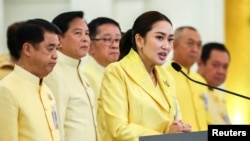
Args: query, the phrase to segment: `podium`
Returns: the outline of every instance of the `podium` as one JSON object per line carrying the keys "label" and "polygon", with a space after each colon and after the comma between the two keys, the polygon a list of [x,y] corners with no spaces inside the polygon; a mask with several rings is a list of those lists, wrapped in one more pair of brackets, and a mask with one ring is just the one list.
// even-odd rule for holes
{"label": "podium", "polygon": [[208,136],[207,131],[200,131],[196,132],[182,133],[166,134],[160,135],[144,136],[139,137],[139,141],[208,141]]}

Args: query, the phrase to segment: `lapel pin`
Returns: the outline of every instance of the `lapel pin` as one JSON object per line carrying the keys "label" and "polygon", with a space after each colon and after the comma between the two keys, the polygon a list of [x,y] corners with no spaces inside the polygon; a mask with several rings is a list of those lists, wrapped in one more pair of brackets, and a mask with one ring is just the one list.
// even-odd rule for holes
{"label": "lapel pin", "polygon": [[163,81],[166,86],[170,87],[169,83],[165,80],[166,81]]}

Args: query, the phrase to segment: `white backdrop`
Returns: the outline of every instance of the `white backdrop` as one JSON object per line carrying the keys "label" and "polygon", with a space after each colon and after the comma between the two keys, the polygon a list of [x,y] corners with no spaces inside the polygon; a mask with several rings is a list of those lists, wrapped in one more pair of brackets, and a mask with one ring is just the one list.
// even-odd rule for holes
{"label": "white backdrop", "polygon": [[8,25],[14,22],[31,18],[44,18],[50,20],[55,16],[61,12],[72,10],[83,10],[85,13],[85,18],[87,22],[99,16],[107,16],[113,18],[119,22],[123,31],[125,31],[131,27],[136,17],[143,12],[149,10],[157,10],[167,15],[171,19],[173,23],[175,28],[182,25],[190,25],[196,27],[200,33],[202,37],[204,43],[210,41],[217,41],[224,42],[224,0],[0,0],[0,42],[1,44],[0,49],[0,53],[8,51],[6,45],[6,29]]}

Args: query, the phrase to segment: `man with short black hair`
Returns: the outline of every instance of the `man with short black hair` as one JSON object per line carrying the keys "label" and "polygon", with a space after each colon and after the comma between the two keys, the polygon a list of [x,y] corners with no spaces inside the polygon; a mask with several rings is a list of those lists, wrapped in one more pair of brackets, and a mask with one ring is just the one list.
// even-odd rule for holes
{"label": "man with short black hair", "polygon": [[95,19],[94,19],[88,24],[90,35],[91,40],[88,59],[83,65],[81,69],[81,71],[85,74],[89,81],[95,93],[96,103],[96,107],[97,105],[97,99],[99,94],[99,90],[101,86],[101,83],[103,75],[105,69],[109,64],[118,60],[120,53],[119,48],[119,44],[121,37],[121,30],[119,24],[114,20],[110,18],[106,17],[99,17]]}
{"label": "man with short black hair", "polygon": [[55,96],[57,104],[59,116],[61,136],[62,140],[69,141],[97,141],[97,128],[95,108],[95,103],[94,94],[92,89],[87,79],[82,72],[80,74],[79,66],[81,62],[81,58],[86,55],[89,49],[90,40],[89,35],[89,31],[87,25],[83,19],[83,11],[71,11],[62,13],[55,17],[52,22],[56,25],[61,29],[62,33],[59,37],[61,47],[58,51],[59,58],[58,63],[55,68],[53,72],[46,78],[46,82],[50,87]]}
{"label": "man with short black hair", "polygon": [[59,46],[58,34],[60,34],[60,30],[48,21],[41,19],[31,19],[22,24],[17,31],[16,40],[17,62],[14,67],[14,70],[0,81],[0,141],[60,141],[56,106],[54,96],[48,87],[44,83],[43,78],[49,74],[53,69],[57,62],[57,58],[58,58],[56,50]]}
{"label": "man with short black hair", "polygon": [[[222,85],[225,81],[227,76],[228,69],[230,61],[230,56],[229,52],[224,44],[216,42],[210,42],[203,45],[202,49],[201,58],[198,64],[198,73],[206,80],[207,84],[212,85],[210,86],[218,87]],[[229,124],[231,123],[227,112],[226,105],[226,101],[224,93],[221,92],[212,88],[208,88],[208,92],[203,94],[203,98],[204,104],[209,116],[208,117],[208,124]]]}

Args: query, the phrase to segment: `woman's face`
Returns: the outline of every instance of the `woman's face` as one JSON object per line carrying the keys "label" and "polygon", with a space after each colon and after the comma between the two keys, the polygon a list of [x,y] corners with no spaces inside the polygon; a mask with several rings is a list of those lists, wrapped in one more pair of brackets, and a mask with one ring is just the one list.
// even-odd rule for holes
{"label": "woman's face", "polygon": [[148,32],[144,38],[137,34],[135,36],[137,46],[139,55],[146,66],[147,67],[153,67],[156,65],[162,65],[165,63],[167,56],[171,50],[172,49],[173,41],[173,29],[170,23],[166,21],[159,21],[154,24],[153,23],[152,29]]}

